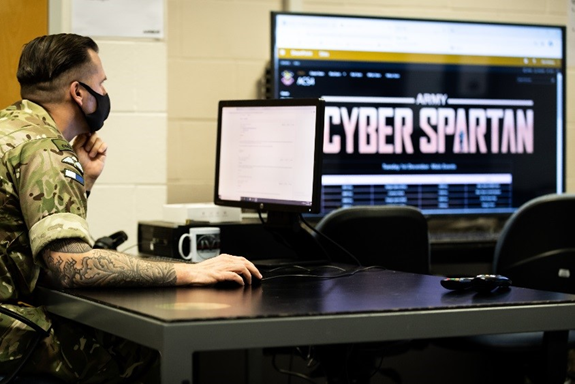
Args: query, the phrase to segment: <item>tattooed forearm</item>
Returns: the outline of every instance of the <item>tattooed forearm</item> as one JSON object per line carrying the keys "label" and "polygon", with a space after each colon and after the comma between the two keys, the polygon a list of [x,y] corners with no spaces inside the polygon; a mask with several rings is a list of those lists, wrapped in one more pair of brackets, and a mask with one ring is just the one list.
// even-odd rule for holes
{"label": "tattooed forearm", "polygon": [[136,257],[105,249],[93,249],[88,256],[74,257],[53,252],[44,255],[49,275],[53,281],[57,280],[62,287],[108,287],[131,286],[172,286],[176,284],[176,273],[172,263],[150,262]]}

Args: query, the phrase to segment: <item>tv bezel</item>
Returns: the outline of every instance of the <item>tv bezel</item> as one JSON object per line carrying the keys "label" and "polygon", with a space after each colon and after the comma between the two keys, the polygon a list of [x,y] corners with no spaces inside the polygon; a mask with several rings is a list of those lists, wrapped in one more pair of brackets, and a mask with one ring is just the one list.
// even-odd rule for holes
{"label": "tv bezel", "polygon": [[[373,20],[412,21],[463,24],[527,27],[542,28],[553,28],[561,30],[562,39],[562,48],[561,71],[563,75],[561,84],[562,94],[562,114],[561,145],[557,147],[556,156],[561,156],[562,162],[560,172],[557,172],[562,190],[555,192],[560,194],[567,192],[566,179],[566,171],[567,161],[566,157],[567,107],[567,58],[566,54],[567,48],[566,25],[552,24],[530,23],[457,19],[420,18],[416,17],[398,17],[374,15],[302,12],[270,11],[270,53],[269,76],[269,98],[274,99],[279,98],[278,81],[275,77],[278,71],[279,59],[276,54],[276,33],[278,16],[302,16],[359,19]],[[435,213],[423,212],[427,218],[444,218],[449,219],[469,217],[474,218],[487,216],[506,219],[514,213],[512,212],[477,212],[455,213],[447,209],[445,213],[433,212]],[[515,207],[512,211],[516,211],[519,207]]]}

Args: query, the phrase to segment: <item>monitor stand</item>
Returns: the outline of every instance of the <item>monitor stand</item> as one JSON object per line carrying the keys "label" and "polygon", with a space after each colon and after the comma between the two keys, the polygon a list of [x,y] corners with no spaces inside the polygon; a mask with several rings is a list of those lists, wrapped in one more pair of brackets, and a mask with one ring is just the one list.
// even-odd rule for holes
{"label": "monitor stand", "polygon": [[299,265],[316,265],[329,263],[328,257],[324,252],[311,232],[303,224],[299,213],[276,211],[269,211],[267,215],[267,219],[263,224],[264,228],[272,234],[276,241],[292,251],[294,257],[283,258],[279,259],[273,258],[261,260],[253,260],[254,264],[259,268],[272,268],[280,266]]}

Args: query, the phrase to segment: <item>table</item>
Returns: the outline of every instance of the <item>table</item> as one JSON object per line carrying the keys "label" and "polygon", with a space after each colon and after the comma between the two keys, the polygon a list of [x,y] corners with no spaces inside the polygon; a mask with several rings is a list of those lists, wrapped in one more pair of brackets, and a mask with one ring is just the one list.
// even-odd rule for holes
{"label": "table", "polygon": [[[450,292],[440,286],[441,277],[405,273],[380,269],[372,269],[344,277],[325,279],[314,277],[288,277],[266,280],[257,285],[244,287],[222,286],[203,288],[168,288],[75,290],[59,291],[39,288],[39,297],[50,312],[117,335],[161,351],[161,374],[163,383],[192,383],[192,353],[204,351],[401,340],[534,331],[546,331],[549,356],[566,350],[567,330],[574,327],[575,309],[575,295],[532,290],[514,287],[508,291],[489,295],[472,292]],[[549,382],[563,383],[567,359],[550,359],[548,369]]]}

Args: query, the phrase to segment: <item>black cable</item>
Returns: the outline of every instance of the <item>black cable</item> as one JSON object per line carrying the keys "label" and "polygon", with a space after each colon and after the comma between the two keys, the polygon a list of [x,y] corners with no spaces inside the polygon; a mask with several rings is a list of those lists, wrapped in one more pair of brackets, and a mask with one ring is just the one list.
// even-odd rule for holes
{"label": "black cable", "polygon": [[380,373],[381,367],[382,369],[384,357],[382,356],[381,355],[379,362],[372,373],[370,374],[369,379],[370,381],[379,371]]}
{"label": "black cable", "polygon": [[262,215],[262,211],[259,209],[257,210],[258,216],[262,224],[263,224],[267,223],[265,222]]}
{"label": "black cable", "polygon": [[278,372],[282,374],[289,375],[291,379],[291,377],[296,377],[306,381],[310,383],[316,384],[314,380],[310,377],[304,374],[297,372],[283,369],[278,367],[276,362],[276,358],[277,354],[272,355],[272,365],[274,369]]}
{"label": "black cable", "polygon": [[[289,277],[305,277],[325,279],[330,279],[342,277],[352,276],[357,273],[374,268],[383,268],[378,266],[363,267],[360,261],[353,254],[329,237],[319,231],[308,222],[305,219],[300,212],[299,217],[300,221],[305,224],[308,228],[319,236],[332,244],[355,261],[358,267],[355,270],[347,271],[343,268],[330,265],[325,265],[318,268],[322,268],[331,267],[340,269],[343,273],[328,275],[322,274],[322,275],[310,273],[306,274],[290,273],[279,275],[265,277],[261,280],[268,280]],[[296,268],[303,269],[307,272],[312,272],[312,270],[299,265],[291,265],[287,266],[282,266],[271,269],[267,272],[276,272],[284,268]],[[321,241],[317,241],[317,243],[327,257],[330,260],[330,256],[321,243]],[[257,212],[261,223],[265,225],[266,223],[262,215],[262,211],[258,209]]]}
{"label": "black cable", "polygon": [[315,270],[317,270],[325,268],[331,268],[336,269],[343,272],[348,271],[344,268],[339,266],[326,264],[326,265],[315,266],[312,268],[307,267],[300,265],[296,264],[294,265],[284,265],[273,268],[268,270],[268,272],[275,272],[279,271],[283,269],[299,269],[303,270],[307,272],[312,272]]}
{"label": "black cable", "polygon": [[[359,267],[363,267],[360,261],[353,254],[343,247],[338,243],[318,230],[307,222],[304,218],[302,214],[300,214],[300,220],[311,230],[319,236],[333,244],[335,246],[342,251],[356,262]],[[322,242],[317,242],[320,243]]]}
{"label": "black cable", "polygon": [[269,220],[269,216],[267,221],[263,219],[262,212],[259,208],[257,211],[260,221],[262,224],[265,230],[272,234],[278,242],[282,244],[289,249],[295,253],[298,254],[298,249],[294,248],[293,243],[287,240],[285,236],[279,230],[275,230],[271,228],[267,225]]}
{"label": "black cable", "polygon": [[349,271],[345,271],[341,273],[337,274],[326,275],[310,274],[287,274],[272,276],[265,277],[261,280],[268,280],[280,278],[295,277],[315,278],[320,279],[333,279],[343,277],[347,277],[352,276],[359,272],[367,271],[372,269],[385,268],[378,266],[370,266],[368,267],[358,267],[353,270]]}

